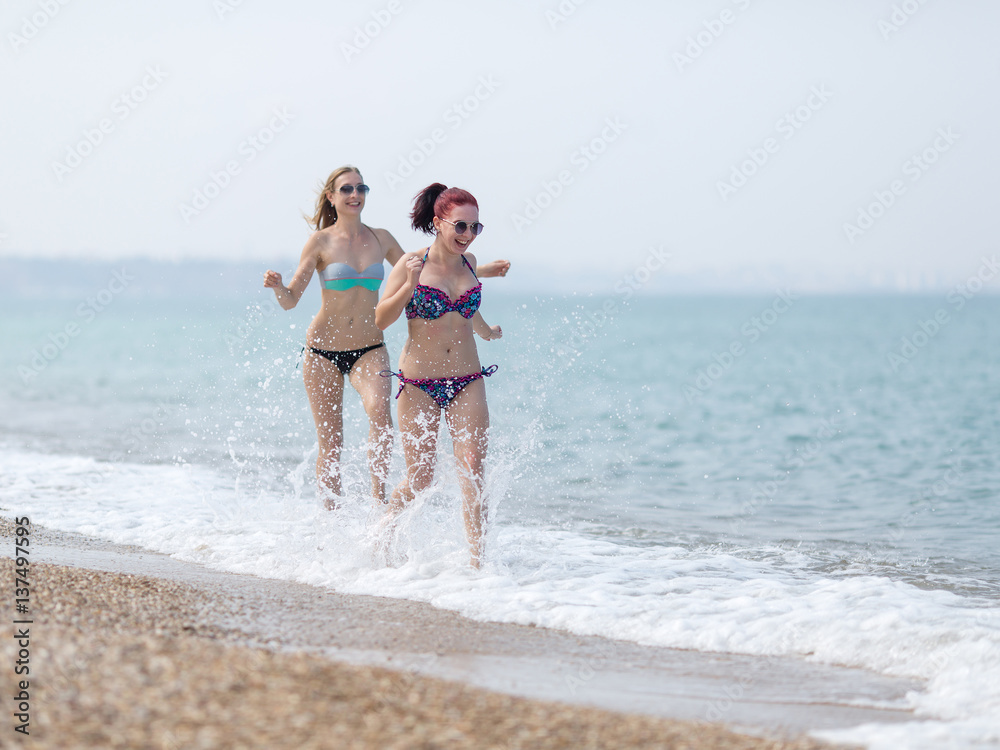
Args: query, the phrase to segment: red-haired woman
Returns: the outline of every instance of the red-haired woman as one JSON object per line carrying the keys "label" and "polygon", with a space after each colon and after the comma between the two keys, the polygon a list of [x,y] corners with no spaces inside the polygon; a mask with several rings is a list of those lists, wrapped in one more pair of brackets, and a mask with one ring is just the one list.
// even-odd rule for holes
{"label": "red-haired woman", "polygon": [[[269,269],[264,275],[264,286],[272,288],[282,309],[295,308],[316,271],[322,283],[321,308],[308,329],[303,362],[304,383],[318,433],[317,484],[326,507],[333,510],[342,491],[340,457],[343,440],[342,404],[346,377],[359,394],[369,420],[368,460],[374,498],[385,502],[385,483],[392,451],[392,424],[390,410],[390,384],[378,374],[390,365],[381,330],[376,326],[374,312],[378,290],[384,277],[384,261],[394,264],[404,255],[399,244],[387,230],[370,228],[360,221],[369,189],[356,166],[343,166],[330,175],[318,197],[315,214],[308,222],[316,229],[306,243],[291,281],[285,286],[279,273]],[[504,276],[510,265],[505,261],[495,261],[481,273],[485,276]]]}
{"label": "red-haired woman", "polygon": [[488,341],[502,337],[500,326],[490,327],[478,311],[482,292],[474,256],[466,251],[482,229],[477,200],[467,191],[435,183],[417,194],[411,216],[413,228],[436,236],[429,248],[404,255],[402,263],[395,264],[375,312],[376,325],[384,330],[405,312],[408,322],[408,338],[399,359],[398,414],[407,473],[392,495],[390,515],[398,514],[415,493],[426,489],[433,479],[438,429],[442,412],[452,439],[463,497],[463,516],[474,568],[482,561],[486,513],[482,495],[489,422],[484,378],[496,369],[481,367],[473,332]]}

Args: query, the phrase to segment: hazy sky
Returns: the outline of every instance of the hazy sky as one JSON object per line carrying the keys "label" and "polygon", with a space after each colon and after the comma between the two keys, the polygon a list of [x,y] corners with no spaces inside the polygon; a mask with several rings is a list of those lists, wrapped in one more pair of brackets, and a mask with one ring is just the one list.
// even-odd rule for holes
{"label": "hazy sky", "polygon": [[170,3],[98,3],[75,0],[12,0],[2,12],[0,257],[107,258],[135,257],[255,260],[283,271],[293,268],[309,232],[300,214],[312,210],[317,186],[341,163],[357,164],[372,189],[363,220],[390,229],[407,250],[427,244],[406,221],[412,195],[434,180],[467,188],[478,197],[486,231],[475,244],[479,258],[508,257],[514,262],[511,284],[558,280],[610,287],[638,268],[651,289],[686,279],[746,288],[783,284],[802,290],[852,288],[941,288],[974,275],[1000,249],[997,174],[1000,163],[1000,4],[992,0],[738,0],[609,3],[598,0],[471,2],[397,0],[353,3],[180,0]]}

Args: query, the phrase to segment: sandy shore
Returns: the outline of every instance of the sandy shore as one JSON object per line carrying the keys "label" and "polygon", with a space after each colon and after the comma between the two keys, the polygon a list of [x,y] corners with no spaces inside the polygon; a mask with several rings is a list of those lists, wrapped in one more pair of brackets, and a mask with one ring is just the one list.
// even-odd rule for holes
{"label": "sandy shore", "polygon": [[[480,748],[761,748],[796,750],[830,747],[802,736],[764,737],[736,734],[717,723],[681,721],[510,695],[474,687],[470,674],[493,670],[493,686],[508,678],[498,663],[531,664],[562,653],[561,685],[589,681],[576,665],[607,669],[600,682],[614,683],[616,671],[624,669],[642,684],[641,648],[620,643],[612,656],[598,641],[534,628],[473,622],[417,603],[344,596],[302,586],[215,573],[181,563],[167,578],[168,558],[35,528],[32,535],[30,655],[30,737],[18,734],[10,710],[0,733],[0,746],[36,748]],[[19,645],[11,638],[3,640],[3,695],[15,695],[13,667]],[[471,665],[469,673],[444,670],[454,681],[418,673],[427,660],[448,664],[448,658]],[[696,661],[681,668],[697,685],[709,665],[705,655],[688,656]],[[5,580],[15,580],[10,539],[2,563]],[[565,701],[563,693],[542,681],[541,694]],[[109,571],[115,567],[153,570],[154,576]],[[75,558],[72,567],[47,562],[45,550],[55,559]],[[370,666],[376,661],[401,666],[402,670]],[[518,670],[531,683],[542,673]],[[9,603],[8,622],[18,619]],[[9,521],[0,530],[9,537]]]}

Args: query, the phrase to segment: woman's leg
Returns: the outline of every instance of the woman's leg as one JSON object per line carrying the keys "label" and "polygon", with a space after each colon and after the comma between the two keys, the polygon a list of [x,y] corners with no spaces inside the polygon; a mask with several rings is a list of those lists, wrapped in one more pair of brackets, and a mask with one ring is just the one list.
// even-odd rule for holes
{"label": "woman's leg", "polygon": [[452,440],[463,498],[463,518],[470,547],[472,567],[480,567],[484,551],[484,537],[487,518],[487,509],[483,499],[483,485],[488,438],[489,419],[485,383],[481,378],[466,385],[446,409],[446,420]]}
{"label": "woman's leg", "polygon": [[415,386],[407,384],[397,400],[397,412],[406,467],[405,477],[393,491],[390,512],[397,513],[421,491],[429,486],[433,478],[438,430],[440,425],[440,408],[431,397]]}
{"label": "woman's leg", "polygon": [[303,375],[307,396],[312,410],[317,432],[319,450],[316,465],[317,484],[326,508],[332,510],[336,508],[336,498],[342,495],[341,473],[339,464],[343,438],[343,423],[342,410],[344,378],[337,367],[324,357],[313,353],[307,347],[303,359]]}
{"label": "woman's leg", "polygon": [[355,364],[349,373],[350,381],[360,396],[369,421],[368,454],[368,461],[371,477],[373,497],[380,502],[385,502],[386,498],[385,484],[388,474],[393,444],[392,422],[390,405],[391,383],[390,378],[382,377],[378,374],[390,368],[389,359],[385,346],[366,352]]}

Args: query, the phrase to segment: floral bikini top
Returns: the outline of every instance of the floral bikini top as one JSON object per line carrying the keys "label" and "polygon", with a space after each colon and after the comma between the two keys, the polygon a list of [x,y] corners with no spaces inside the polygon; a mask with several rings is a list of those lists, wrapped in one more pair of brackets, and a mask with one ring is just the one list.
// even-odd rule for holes
{"label": "floral bikini top", "polygon": [[[419,318],[431,320],[439,318],[448,312],[456,311],[466,319],[472,318],[480,306],[482,285],[480,283],[468,290],[453,302],[449,296],[437,288],[420,284],[416,285],[412,296],[405,309],[405,314],[407,319]],[[475,272],[463,255],[462,260],[477,279]],[[423,261],[427,260],[426,252]]]}

